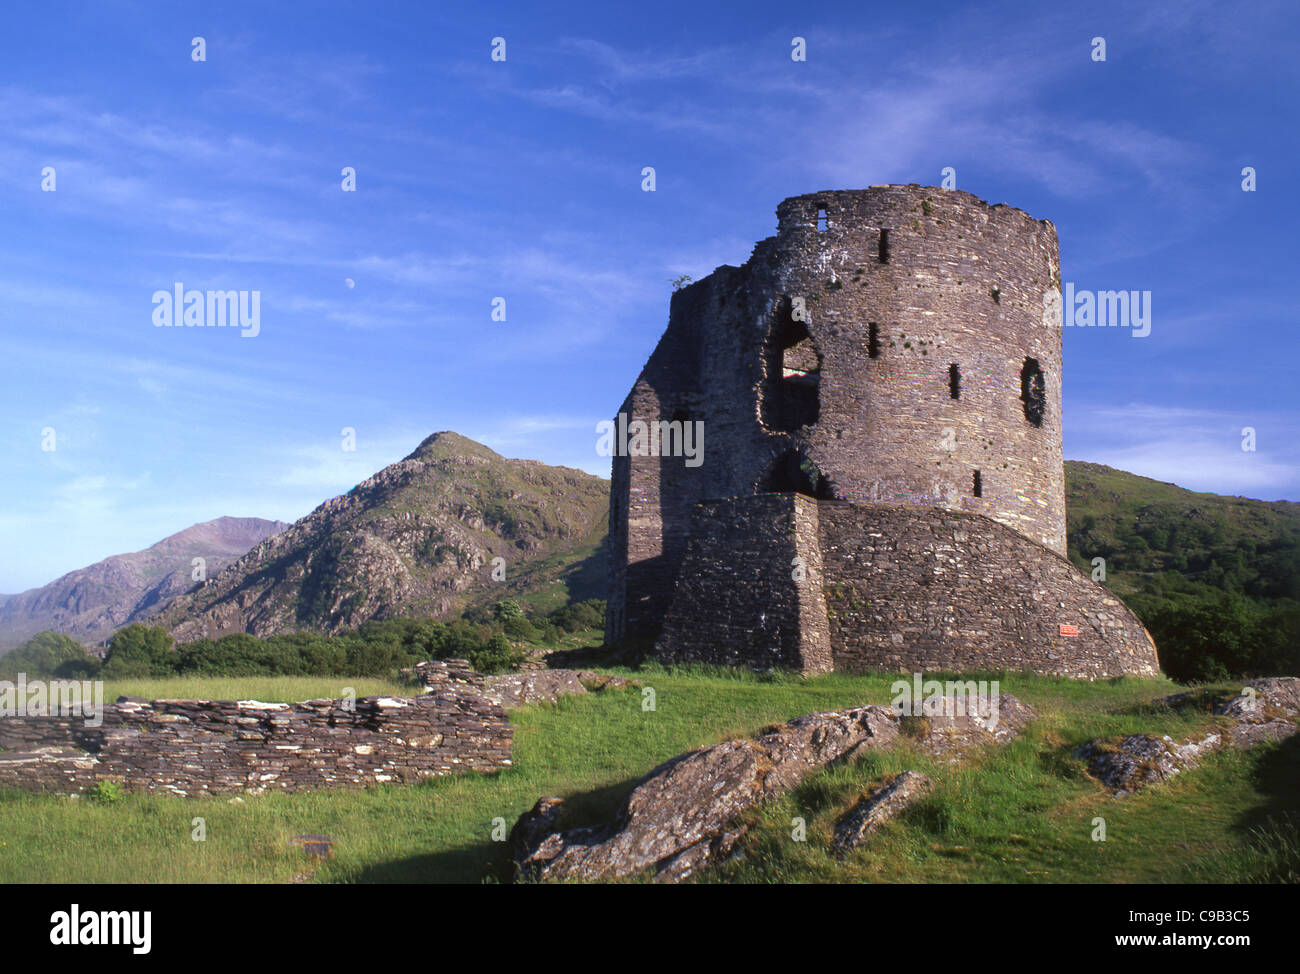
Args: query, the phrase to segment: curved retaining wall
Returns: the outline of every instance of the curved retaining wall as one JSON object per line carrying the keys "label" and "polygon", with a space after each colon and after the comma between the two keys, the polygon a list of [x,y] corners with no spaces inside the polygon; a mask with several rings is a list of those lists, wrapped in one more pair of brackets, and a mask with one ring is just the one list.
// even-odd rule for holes
{"label": "curved retaining wall", "polygon": [[1087,679],[1158,673],[1157,650],[1140,621],[1122,602],[1059,555],[985,516],[938,509],[814,500],[798,494],[767,494],[699,504],[691,540],[655,655],[668,660],[791,667],[808,673],[835,670],[961,671],[1011,669]]}

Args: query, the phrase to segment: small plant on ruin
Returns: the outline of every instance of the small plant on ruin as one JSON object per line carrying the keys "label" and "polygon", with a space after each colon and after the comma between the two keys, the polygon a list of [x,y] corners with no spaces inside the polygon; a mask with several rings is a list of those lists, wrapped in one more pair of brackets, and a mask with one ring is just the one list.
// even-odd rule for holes
{"label": "small plant on ruin", "polygon": [[111,804],[119,802],[124,798],[125,793],[121,785],[117,782],[105,780],[99,782],[89,790],[88,797],[93,801],[99,804]]}

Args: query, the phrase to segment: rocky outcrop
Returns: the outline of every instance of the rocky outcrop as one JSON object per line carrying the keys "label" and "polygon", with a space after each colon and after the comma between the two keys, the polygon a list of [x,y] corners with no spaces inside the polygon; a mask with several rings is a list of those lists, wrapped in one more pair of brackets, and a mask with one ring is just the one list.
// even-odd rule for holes
{"label": "rocky outcrop", "polygon": [[1008,693],[999,693],[994,697],[978,698],[974,700],[968,697],[944,697],[936,707],[925,707],[922,715],[903,717],[903,732],[913,738],[919,750],[932,756],[956,760],[972,749],[990,743],[1004,743],[1016,737],[1037,715],[1033,709]]}
{"label": "rocky outcrop", "polygon": [[1099,739],[1091,741],[1075,752],[1087,763],[1089,773],[1117,796],[1131,794],[1151,783],[1163,781],[1198,763],[1201,756],[1219,747],[1223,740],[1221,735],[1213,733],[1201,739],[1178,744],[1170,737],[1145,734],[1130,735],[1116,742]]}
{"label": "rocky outcrop", "polygon": [[1227,697],[1207,697],[1202,691],[1187,691],[1155,702],[1177,709],[1206,704],[1212,713],[1231,720],[1226,728],[1179,744],[1169,737],[1145,734],[1131,735],[1118,740],[1094,739],[1075,751],[1086,763],[1090,774],[1118,797],[1129,795],[1153,783],[1165,781],[1199,762],[1204,755],[1225,745],[1241,749],[1288,737],[1297,732],[1297,721],[1300,717],[1300,677],[1279,677],[1252,680],[1245,684],[1241,693]]}
{"label": "rocky outcrop", "polygon": [[1268,741],[1284,739],[1298,732],[1297,719],[1300,715],[1300,677],[1276,677],[1250,681],[1244,685],[1242,693],[1217,705],[1215,713],[1232,718],[1235,722],[1228,732],[1229,741],[1234,747],[1247,748]]}
{"label": "rocky outcrop", "polygon": [[902,811],[916,800],[932,790],[934,782],[927,776],[909,769],[890,779],[886,784],[863,796],[836,824],[832,845],[837,855],[841,856],[865,843],[872,832]]}
{"label": "rocky outcrop", "polygon": [[283,791],[415,782],[431,776],[464,771],[493,771],[510,765],[513,730],[500,706],[469,689],[445,690],[414,699],[377,697],[284,704],[251,701],[147,700],[122,698],[91,722],[82,715],[0,717],[0,786],[78,794],[102,781],[119,782],[131,790],[156,791],[185,796],[207,793]]}
{"label": "rocky outcrop", "polygon": [[[729,855],[746,832],[743,814],[759,803],[790,791],[809,775],[837,761],[851,760],[867,751],[889,747],[900,738],[900,715],[886,708],[873,705],[808,715],[774,727],[756,739],[733,740],[684,754],[656,768],[635,785],[610,825],[559,830],[564,806],[559,798],[545,797],[519,819],[511,835],[518,873],[522,879],[595,881],[652,871],[657,882],[676,882]],[[971,741],[981,732],[985,741],[1005,740],[1016,732],[1010,724],[998,732],[978,728],[979,718],[951,717],[962,724]],[[1023,718],[1033,712],[1005,693],[1002,708]]]}

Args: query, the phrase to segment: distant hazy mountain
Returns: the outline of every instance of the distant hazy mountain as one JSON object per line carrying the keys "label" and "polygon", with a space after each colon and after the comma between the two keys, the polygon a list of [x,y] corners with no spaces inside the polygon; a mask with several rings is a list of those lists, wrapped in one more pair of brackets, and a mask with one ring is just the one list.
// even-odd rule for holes
{"label": "distant hazy mountain", "polygon": [[[261,636],[303,630],[331,633],[352,629],[370,619],[420,615],[445,616],[471,603],[527,592],[531,602],[605,596],[603,540],[607,525],[608,482],[583,471],[504,457],[457,433],[441,432],[428,437],[412,454],[321,506],[283,532],[264,541],[203,586],[173,600],[151,623],[165,626],[181,641],[242,631]],[[505,581],[492,578],[494,560],[500,558]]]}
{"label": "distant hazy mountain", "polygon": [[192,588],[193,558],[205,558],[205,570],[209,579],[261,541],[288,527],[287,523],[254,518],[222,517],[184,529],[142,551],[109,557],[93,565],[69,573],[47,585],[16,595],[0,596],[0,650],[13,648],[35,633],[48,628],[66,634],[88,645],[108,637],[117,627],[146,619],[173,597]]}

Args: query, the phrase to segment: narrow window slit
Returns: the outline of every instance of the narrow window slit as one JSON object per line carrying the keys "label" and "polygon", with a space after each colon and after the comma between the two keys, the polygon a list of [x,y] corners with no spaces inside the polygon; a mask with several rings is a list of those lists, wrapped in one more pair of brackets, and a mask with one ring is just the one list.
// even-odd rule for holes
{"label": "narrow window slit", "polygon": [[879,327],[877,323],[871,322],[868,326],[868,354],[869,358],[878,358],[880,354],[880,346]]}
{"label": "narrow window slit", "polygon": [[949,385],[950,397],[953,399],[960,399],[961,385],[961,378],[959,366],[955,363],[950,365],[949,370]]}
{"label": "narrow window slit", "polygon": [[1037,428],[1042,426],[1046,409],[1046,395],[1045,376],[1036,358],[1026,357],[1021,372],[1021,398],[1026,419]]}
{"label": "narrow window slit", "polygon": [[982,478],[981,471],[975,470],[973,474],[973,496],[978,497],[982,497]]}
{"label": "narrow window slit", "polygon": [[829,225],[827,210],[823,208],[819,208],[816,212],[816,227],[818,232],[823,232],[827,230]]}
{"label": "narrow window slit", "polygon": [[885,228],[880,228],[878,256],[879,262],[885,264],[889,262],[890,250],[889,230]]}

